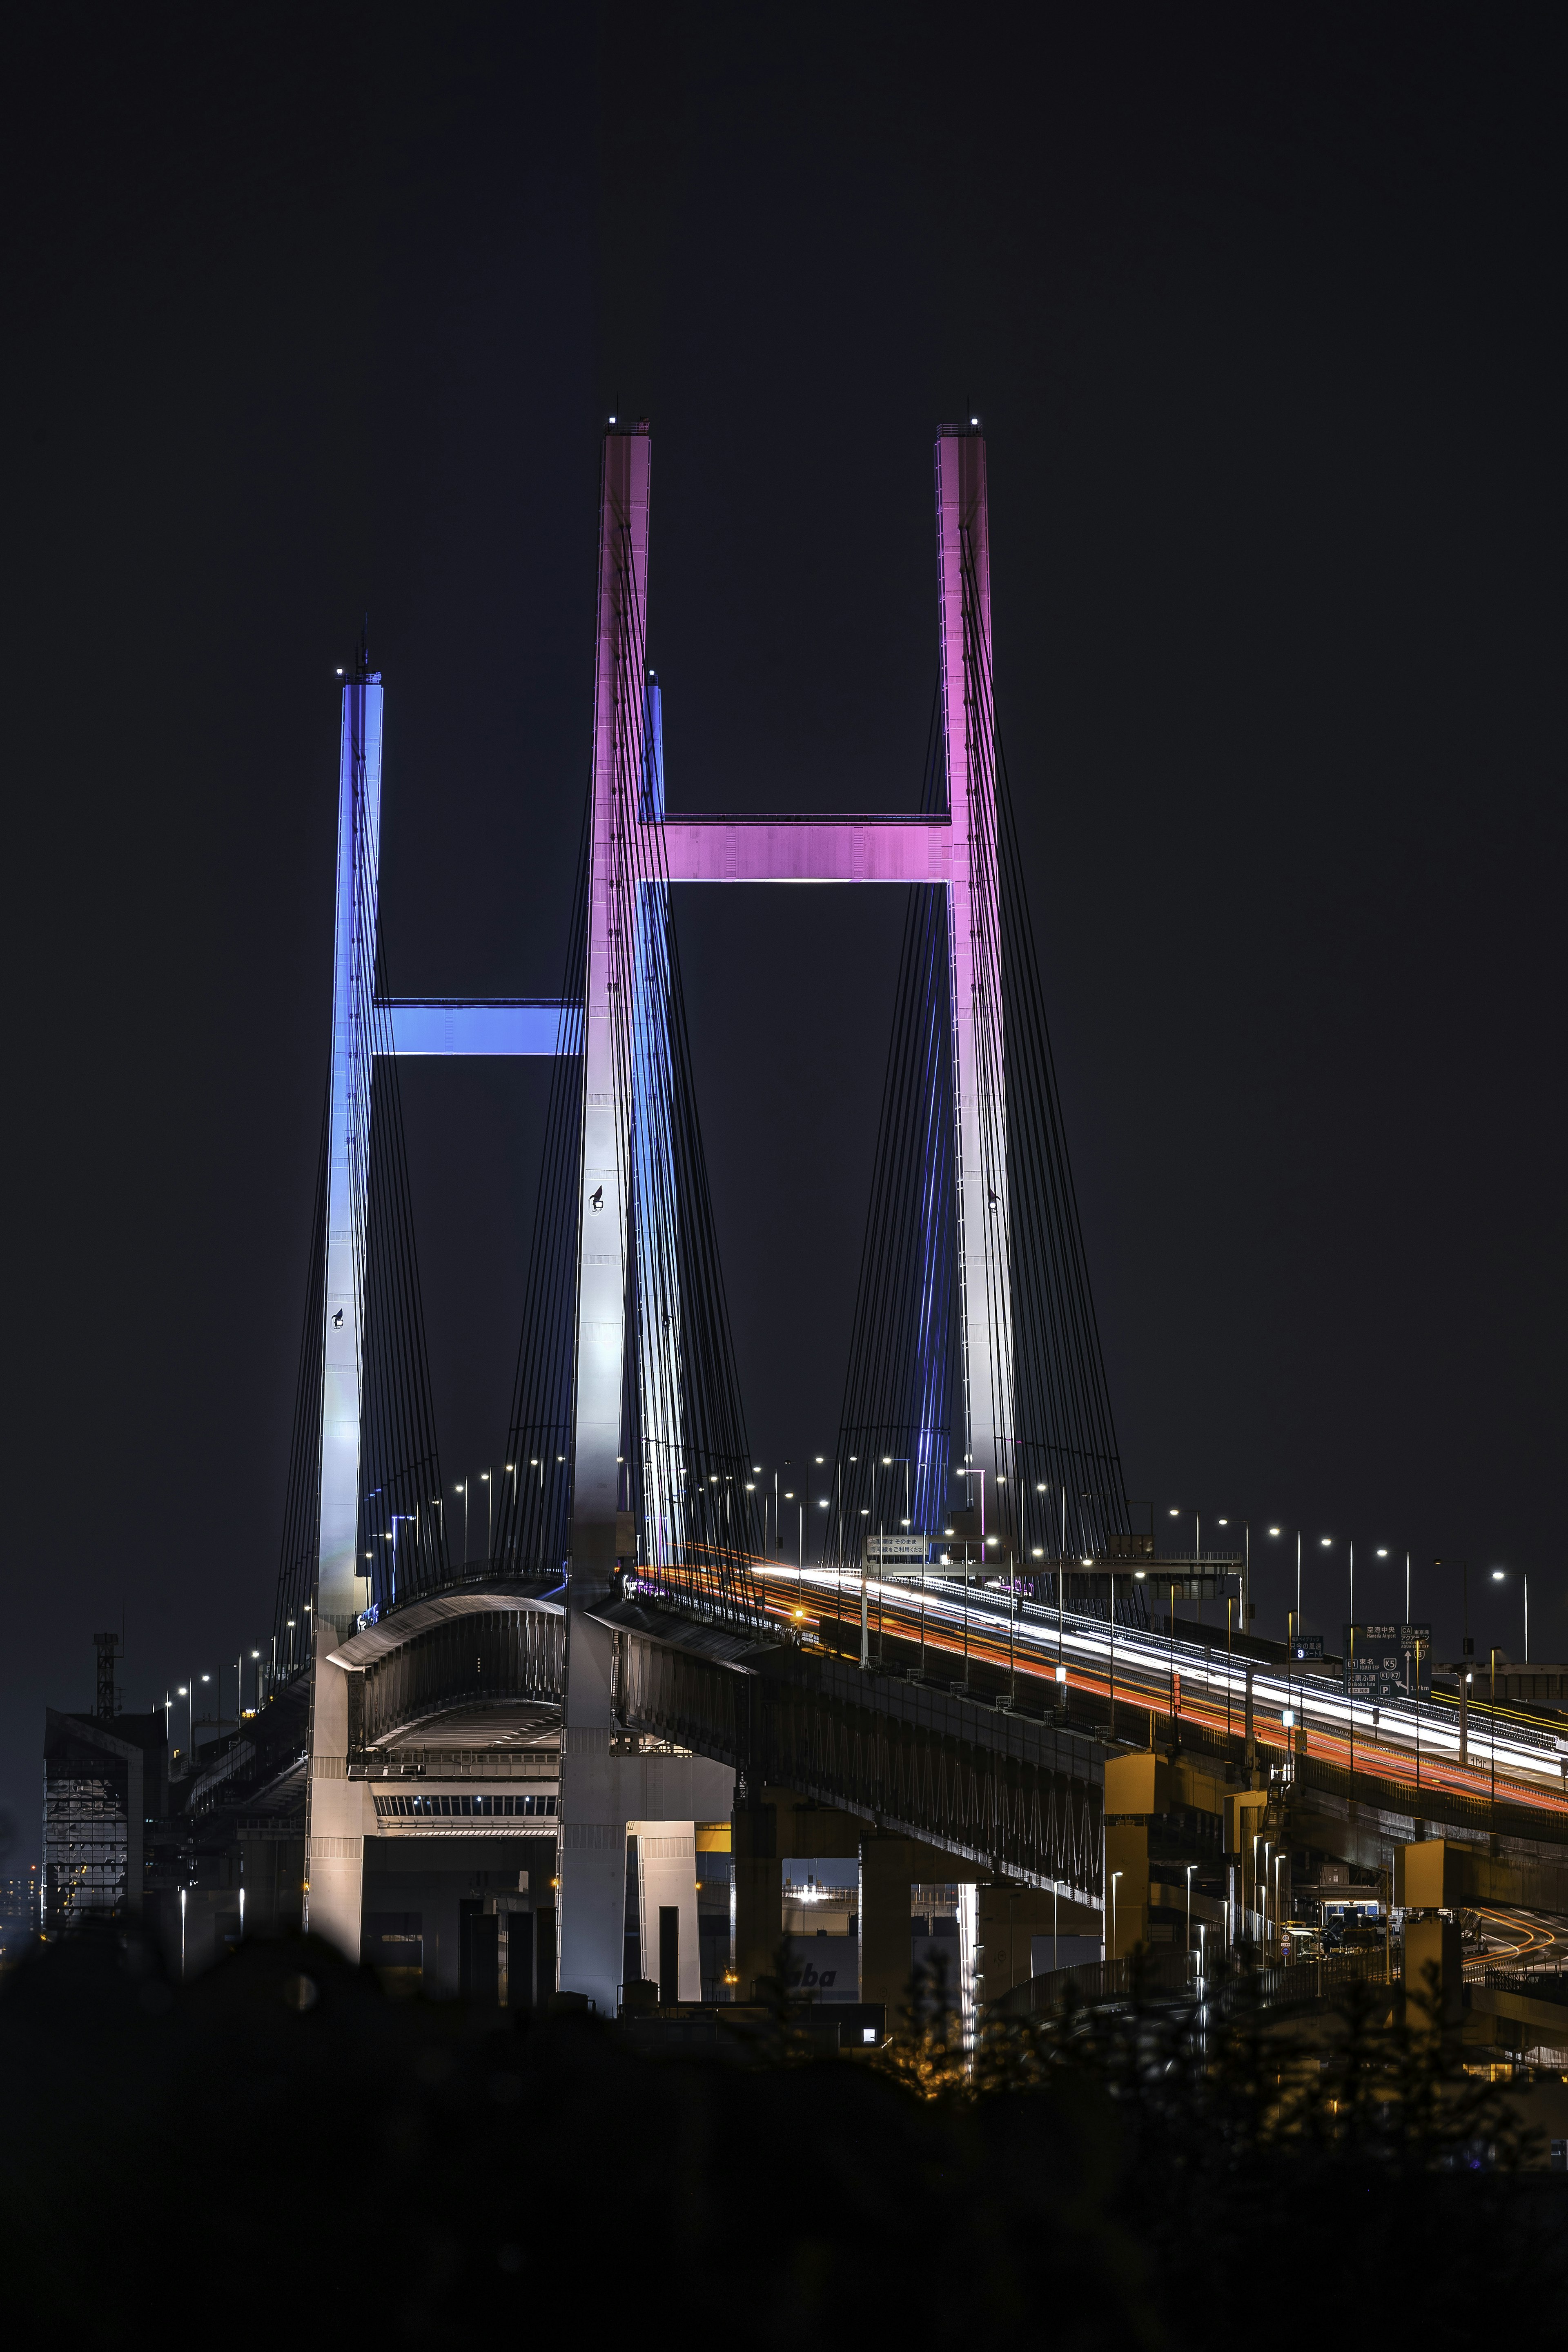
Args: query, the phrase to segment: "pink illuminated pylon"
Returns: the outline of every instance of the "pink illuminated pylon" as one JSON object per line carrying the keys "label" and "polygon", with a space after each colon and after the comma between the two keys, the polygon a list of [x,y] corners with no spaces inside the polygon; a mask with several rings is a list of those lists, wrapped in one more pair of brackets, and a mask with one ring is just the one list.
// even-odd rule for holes
{"label": "pink illuminated pylon", "polygon": [[[616,1002],[612,926],[635,920],[637,887],[654,866],[666,883],[942,884],[948,894],[960,1301],[962,1457],[992,1480],[1007,1476],[1013,1382],[996,838],[994,730],[984,439],[976,426],[942,426],[936,448],[942,691],[950,810],[937,816],[649,816],[642,813],[650,441],[646,425],[605,434],[601,515],[591,898],[587,955],[572,1549],[572,1580],[585,1602],[603,1592],[615,1560],[628,1227],[624,1169],[634,1106],[619,1099],[633,1056],[616,1050],[616,1024],[631,1020],[631,1007]],[[628,838],[636,826],[661,832],[657,856]]]}

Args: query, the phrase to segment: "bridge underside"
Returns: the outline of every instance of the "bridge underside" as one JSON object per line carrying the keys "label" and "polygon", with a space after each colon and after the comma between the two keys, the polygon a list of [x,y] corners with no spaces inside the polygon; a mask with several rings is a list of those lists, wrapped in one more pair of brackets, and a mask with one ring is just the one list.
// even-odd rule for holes
{"label": "bridge underside", "polygon": [[[878,1858],[877,1905],[890,1953],[884,1994],[898,1997],[908,1974],[910,1884],[994,1881],[1071,1904],[1081,1928],[1101,1905],[1104,1761],[1098,1743],[994,1707],[641,1604],[618,1601],[593,1613],[594,1634],[611,1651],[611,1717],[599,1760],[615,1797],[602,1843],[619,1885],[628,1853],[626,1972],[659,1979],[675,1968],[680,1999],[717,1998],[736,1980],[728,1892],[721,1920],[698,1916],[741,1867],[715,1857],[755,1851],[748,1813],[786,1790],[830,1854]],[[346,1637],[326,1657],[344,1685],[343,1848],[334,1860],[357,1876],[362,1956],[391,1968],[414,1952],[428,1983],[466,1990],[510,1977],[513,2000],[535,1997],[554,1983],[555,1888],[567,1834],[560,1806],[568,1651],[579,1632],[544,1590],[503,1582],[429,1595]],[[752,1943],[764,1945],[778,1929],[777,1892],[763,1906]],[[679,1917],[675,1944],[658,1942],[671,1913]],[[438,1913],[443,1956],[437,1967],[430,1948]]]}

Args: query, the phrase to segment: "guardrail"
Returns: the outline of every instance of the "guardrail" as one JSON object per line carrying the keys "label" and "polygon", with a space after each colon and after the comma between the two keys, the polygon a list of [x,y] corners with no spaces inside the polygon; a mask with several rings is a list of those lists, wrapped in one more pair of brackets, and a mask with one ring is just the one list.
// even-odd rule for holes
{"label": "guardrail", "polygon": [[[1225,1975],[1200,1979],[1194,1972],[1195,1953],[1152,1952],[1100,1962],[1082,1963],[1039,1977],[1004,1998],[1001,2009],[1035,2014],[1050,2013],[1068,1997],[1085,2007],[1126,2006],[1135,2000],[1161,2001],[1205,1997],[1223,2005],[1241,1995],[1270,2007],[1319,1999],[1352,1983],[1388,1981],[1389,1972],[1383,1952],[1361,1952],[1333,1955],[1316,1960],[1278,1962],[1232,1969]],[[1400,1979],[1398,1960],[1392,1967],[1392,1980]]]}
{"label": "guardrail", "polygon": [[1568,2007],[1568,1969],[1536,1971],[1493,1963],[1465,1971],[1466,1988],[1477,1985],[1515,1993],[1533,2000]]}
{"label": "guardrail", "polygon": [[1369,1774],[1310,1756],[1294,1758],[1296,1781],[1305,1786],[1345,1794],[1358,1801],[1426,1820],[1472,1827],[1491,1833],[1551,1843],[1568,1844],[1568,1812],[1507,1802],[1415,1782],[1412,1778]]}

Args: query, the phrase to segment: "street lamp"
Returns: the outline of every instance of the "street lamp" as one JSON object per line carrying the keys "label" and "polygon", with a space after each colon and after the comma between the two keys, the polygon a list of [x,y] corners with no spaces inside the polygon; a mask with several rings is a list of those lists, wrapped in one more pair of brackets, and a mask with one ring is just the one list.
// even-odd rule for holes
{"label": "street lamp", "polygon": [[1192,1944],[1191,1931],[1192,1924],[1192,1880],[1196,1864],[1188,1864],[1185,1867],[1186,1923],[1185,1933],[1185,1950],[1190,1955]]}
{"label": "street lamp", "polygon": [[[1529,1663],[1528,1572],[1523,1572],[1521,1577],[1523,1601],[1523,1629],[1524,1643],[1523,1657],[1525,1664]],[[1507,1580],[1509,1570],[1500,1567],[1491,1570],[1491,1580],[1501,1584]]]}
{"label": "street lamp", "polygon": [[[1301,1640],[1302,1562],[1302,1531],[1299,1523],[1293,1528],[1296,1538],[1296,1593],[1294,1612],[1290,1615],[1290,1638],[1288,1661],[1288,1686],[1293,1680],[1294,1654]],[[1268,1526],[1267,1532],[1270,1538],[1277,1539],[1281,1538],[1289,1522],[1277,1526]],[[1227,1674],[1227,1731],[1228,1727],[1228,1677]]]}

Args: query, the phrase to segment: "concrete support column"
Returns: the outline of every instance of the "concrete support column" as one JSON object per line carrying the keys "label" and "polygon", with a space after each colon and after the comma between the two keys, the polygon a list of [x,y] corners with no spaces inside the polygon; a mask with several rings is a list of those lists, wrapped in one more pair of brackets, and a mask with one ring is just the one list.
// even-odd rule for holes
{"label": "concrete support column", "polygon": [[348,1778],[348,1675],[326,1656],[328,1634],[324,1626],[316,1642],[310,1745],[304,1922],[310,1932],[331,1943],[346,1958],[357,1964],[361,1958],[364,1843],[367,1826],[374,1832],[374,1806],[364,1783]]}
{"label": "concrete support column", "polygon": [[[1105,1832],[1105,1915],[1108,1959],[1125,1957],[1139,1944],[1148,1942],[1150,1886],[1147,1821],[1108,1822]],[[1114,1874],[1121,1874],[1115,1884],[1113,1897],[1112,1880]]]}
{"label": "concrete support column", "polygon": [[1407,2019],[1413,2032],[1426,2035],[1456,2035],[1462,2030],[1463,1974],[1460,1928],[1457,1921],[1434,1912],[1417,1917],[1407,1915],[1405,1928],[1403,1977]]}
{"label": "concrete support column", "polygon": [[[1033,1979],[1033,1938],[1052,1934],[1054,1924],[1060,1932],[1060,1902],[1045,1890],[997,1881],[978,1885],[977,1937],[979,1950],[977,1998],[982,2005],[997,2001],[1008,1991]],[[1070,1901],[1066,1907],[1070,1924],[1083,1915]]]}
{"label": "concrete support column", "polygon": [[[660,2003],[701,2001],[701,1987],[695,1867],[695,1821],[633,1822],[627,1823],[628,1833],[637,1836],[639,1928],[642,1978],[658,1984]],[[665,1959],[671,1939],[668,1930],[672,1924],[677,1958],[677,1981],[666,1983]]]}
{"label": "concrete support column", "polygon": [[569,1633],[567,1699],[562,1741],[559,1881],[559,1981],[562,1990],[586,1995],[602,2015],[616,2015],[623,1973],[626,1895],[626,1822],[641,1810],[641,1772],[636,1774],[636,1795],[628,1805],[623,1759],[611,1757],[613,1647],[609,1631],[577,1608],[573,1611]]}
{"label": "concrete support column", "polygon": [[885,2003],[889,2026],[908,2003],[911,1968],[911,1920],[910,1890],[916,1875],[916,1850],[909,1840],[874,1835],[861,1841],[859,1854],[859,1909],[860,1997],[862,2001]]}
{"label": "concrete support column", "polygon": [[782,1860],[776,1846],[777,1809],[772,1805],[736,1806],[731,1819],[735,1914],[735,1962],[738,1999],[750,2001],[758,1980],[774,1975],[783,1930]]}

